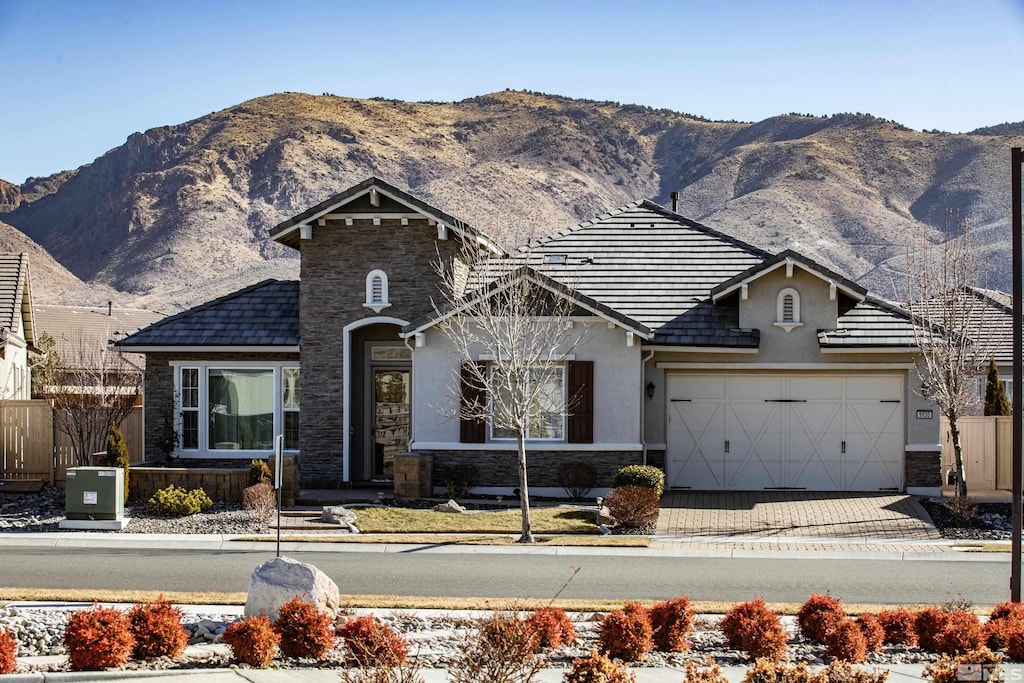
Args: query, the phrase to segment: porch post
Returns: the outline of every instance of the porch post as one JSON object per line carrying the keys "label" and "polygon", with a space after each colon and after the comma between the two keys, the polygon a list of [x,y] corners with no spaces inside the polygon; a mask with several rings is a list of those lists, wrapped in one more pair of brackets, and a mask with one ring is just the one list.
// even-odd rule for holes
{"label": "porch post", "polygon": [[1024,307],[1024,288],[1022,254],[1022,191],[1021,184],[1024,159],[1021,148],[1011,148],[1012,241],[1013,303],[1013,403],[1012,500],[1012,532],[1010,585],[1012,602],[1021,602],[1022,473],[1022,435],[1024,400],[1024,369],[1022,365],[1022,342],[1024,338]]}

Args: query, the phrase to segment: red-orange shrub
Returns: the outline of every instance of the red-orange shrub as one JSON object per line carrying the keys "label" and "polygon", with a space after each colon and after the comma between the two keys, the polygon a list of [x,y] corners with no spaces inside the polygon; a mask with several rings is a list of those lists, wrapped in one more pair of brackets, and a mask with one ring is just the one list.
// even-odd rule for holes
{"label": "red-orange shrub", "polygon": [[334,642],[334,629],[331,617],[311,603],[296,597],[286,602],[279,610],[278,618],[274,626],[281,638],[280,645],[282,654],[287,657],[322,659],[332,649]]}
{"label": "red-orange shrub", "polygon": [[960,655],[972,651],[980,649],[985,643],[985,632],[977,616],[966,612],[959,611],[949,614],[946,623],[936,639],[937,651],[940,654]]}
{"label": "red-orange shrub", "polygon": [[637,602],[627,602],[622,610],[615,610],[600,622],[599,640],[604,651],[611,657],[625,661],[638,661],[653,649],[652,630],[649,612]]}
{"label": "red-orange shrub", "polygon": [[690,645],[688,635],[692,629],[694,613],[687,596],[681,596],[670,600],[655,604],[649,611],[655,648],[663,652],[683,652],[689,649]]}
{"label": "red-orange shrub", "polygon": [[369,666],[392,667],[399,666],[407,660],[408,645],[388,626],[380,622],[371,614],[346,621],[338,630],[337,635],[343,639],[349,660],[361,666]]}
{"label": "red-orange shrub", "polygon": [[1024,604],[1012,602],[1004,602],[995,605],[989,615],[989,621],[1000,620],[1011,618],[1019,618],[1024,619]]}
{"label": "red-orange shrub", "polygon": [[277,652],[280,641],[280,636],[275,630],[268,616],[262,615],[249,616],[231,623],[224,632],[222,640],[231,647],[233,655],[238,661],[260,668],[264,668],[270,664]]}
{"label": "red-orange shrub", "polygon": [[536,636],[538,648],[546,648],[557,649],[563,646],[575,643],[577,639],[574,627],[565,610],[559,608],[545,607],[533,612],[527,620],[528,629]]}
{"label": "red-orange shrub", "polygon": [[660,497],[657,491],[647,487],[639,486],[622,486],[612,490],[603,501],[617,522],[617,528],[632,529],[645,529],[656,524],[660,510]]}
{"label": "red-orange shrub", "polygon": [[916,617],[910,610],[901,607],[879,612],[877,618],[885,632],[885,643],[913,646],[917,644]]}
{"label": "red-orange shrub", "polygon": [[786,654],[786,635],[777,614],[769,610],[762,599],[758,599],[736,605],[730,609],[720,623],[720,627],[726,637],[727,642],[731,648],[744,650],[751,659],[761,658],[778,661]]}
{"label": "red-orange shrub", "polygon": [[824,638],[826,648],[825,653],[830,659],[847,661],[853,663],[863,662],[867,654],[866,642],[860,627],[855,621],[848,619],[830,622]]}
{"label": "red-orange shrub", "polygon": [[132,657],[136,659],[149,660],[161,657],[178,657],[185,649],[188,643],[189,636],[181,621],[183,614],[181,610],[175,607],[161,596],[156,602],[137,604],[132,607],[128,613],[131,631],[135,641]]}
{"label": "red-orange shrub", "polygon": [[1003,630],[1006,641],[1006,655],[1011,661],[1018,662],[1024,662],[1024,620],[1020,619],[1007,619],[1002,621],[1004,625]]}
{"label": "red-orange shrub", "polygon": [[868,652],[878,652],[882,650],[885,637],[885,632],[878,619],[873,614],[862,614],[855,620],[860,629],[864,637],[866,647]]}
{"label": "red-orange shrub", "polygon": [[937,607],[929,607],[918,612],[915,619],[915,627],[918,646],[927,652],[938,653],[940,649],[939,639],[949,619],[950,614]]}
{"label": "red-orange shrub", "polygon": [[68,619],[63,638],[70,666],[73,671],[98,670],[124,665],[130,658],[134,644],[128,618],[119,610],[94,604],[91,609],[73,612]]}
{"label": "red-orange shrub", "polygon": [[996,605],[989,614],[989,618],[984,627],[988,647],[994,650],[1006,648],[1008,644],[1008,634],[1019,627],[1011,626],[1014,621],[1024,621],[1024,604],[1011,602],[1005,602]]}
{"label": "red-orange shrub", "polygon": [[845,619],[846,615],[839,599],[826,594],[812,594],[801,607],[797,614],[797,620],[802,634],[807,640],[817,643],[823,643],[828,632],[838,622]]}
{"label": "red-orange shrub", "polygon": [[16,658],[17,644],[13,636],[5,630],[0,629],[0,674],[8,674],[14,672],[16,665]]}

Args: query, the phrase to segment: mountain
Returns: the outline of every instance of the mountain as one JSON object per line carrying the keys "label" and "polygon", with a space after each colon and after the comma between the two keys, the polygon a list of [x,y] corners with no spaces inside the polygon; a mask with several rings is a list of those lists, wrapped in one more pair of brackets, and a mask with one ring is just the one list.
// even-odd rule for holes
{"label": "mountain", "polygon": [[267,230],[280,221],[375,173],[511,245],[567,227],[635,199],[650,198],[667,205],[671,191],[680,191],[680,213],[770,250],[793,248],[884,293],[890,288],[910,234],[923,229],[937,242],[949,231],[949,210],[968,220],[982,247],[994,255],[999,286],[1008,287],[1009,229],[1008,146],[1024,144],[1024,136],[923,133],[862,113],[822,117],[789,114],[754,123],[714,121],[668,110],[507,90],[458,102],[410,102],[285,93],[258,98],[195,120],[131,135],[126,143],[78,169],[0,189],[0,218],[28,234],[81,280],[129,292],[147,306],[164,310],[187,306],[269,275],[297,276],[296,253],[267,241]]}

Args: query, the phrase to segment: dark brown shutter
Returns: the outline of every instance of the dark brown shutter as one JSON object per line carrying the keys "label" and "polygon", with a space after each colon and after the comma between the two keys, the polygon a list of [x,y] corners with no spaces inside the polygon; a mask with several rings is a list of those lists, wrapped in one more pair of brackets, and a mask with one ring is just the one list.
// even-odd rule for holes
{"label": "dark brown shutter", "polygon": [[[475,379],[476,375],[471,368],[471,362],[467,361],[462,364],[461,373],[461,403],[463,410],[471,410],[476,413],[486,405],[486,391],[484,387],[479,386]],[[460,443],[486,443],[486,421],[482,418],[472,419],[460,416]],[[482,368],[487,364],[484,363],[477,364]]]}
{"label": "dark brown shutter", "polygon": [[572,443],[593,443],[593,403],[594,399],[593,384],[593,361],[569,361],[567,365],[569,409],[567,442]]}

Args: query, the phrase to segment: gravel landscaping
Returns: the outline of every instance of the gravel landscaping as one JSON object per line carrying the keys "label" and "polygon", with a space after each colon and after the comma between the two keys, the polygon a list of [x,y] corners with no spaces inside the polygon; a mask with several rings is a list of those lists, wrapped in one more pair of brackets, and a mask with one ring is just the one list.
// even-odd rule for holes
{"label": "gravel landscaping", "polygon": [[972,524],[966,524],[951,513],[945,501],[933,498],[921,499],[921,504],[928,513],[943,538],[969,540],[1009,540],[1011,536],[1012,524],[1011,505],[1002,503],[978,503],[978,512]]}

